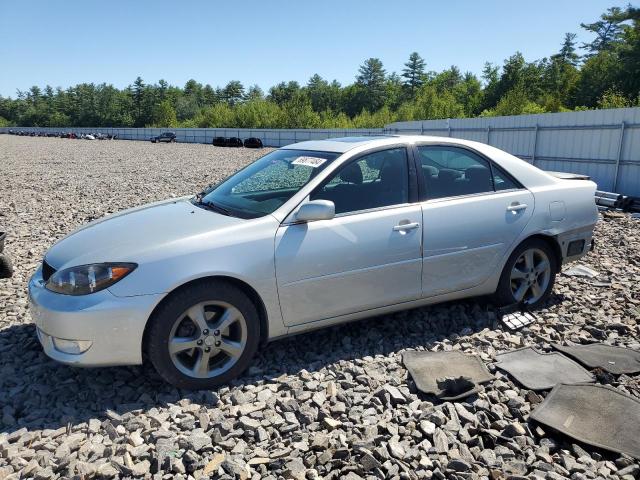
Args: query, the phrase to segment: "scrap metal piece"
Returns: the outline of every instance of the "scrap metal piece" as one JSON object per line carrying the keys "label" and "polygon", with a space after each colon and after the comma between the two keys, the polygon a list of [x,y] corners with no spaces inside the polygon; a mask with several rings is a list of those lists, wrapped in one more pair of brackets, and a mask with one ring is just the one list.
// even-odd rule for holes
{"label": "scrap metal piece", "polygon": [[466,355],[460,351],[437,352],[422,352],[410,351],[403,353],[403,361],[418,389],[425,393],[434,395],[443,400],[456,400],[464,398],[480,390],[480,384],[488,382],[494,378],[489,372],[486,366],[478,356]]}
{"label": "scrap metal piece", "polygon": [[517,330],[533,323],[536,321],[536,317],[528,311],[524,311],[522,312],[514,312],[506,314],[501,317],[501,321],[511,330]]}
{"label": "scrap metal piece", "polygon": [[553,348],[570,356],[582,364],[590,368],[600,368],[612,374],[631,374],[640,372],[640,351],[635,350],[628,348],[620,347],[598,343],[583,345],[568,345],[552,344]]}
{"label": "scrap metal piece", "polygon": [[575,385],[559,384],[549,394],[544,401],[530,414],[530,419],[560,432],[586,444],[628,455],[640,460],[640,437],[638,423],[640,416],[640,400],[609,386],[601,385]]}
{"label": "scrap metal piece", "polygon": [[550,389],[561,382],[570,384],[594,382],[594,376],[580,365],[572,360],[559,353],[542,353],[531,347],[526,347],[496,355],[497,367],[507,372],[519,383],[529,389],[538,391]]}
{"label": "scrap metal piece", "polygon": [[565,275],[578,277],[595,278],[600,274],[597,271],[585,265],[579,264],[571,267],[561,272]]}
{"label": "scrap metal piece", "polygon": [[531,324],[537,320],[535,315],[527,310],[527,305],[523,303],[516,303],[509,305],[497,308],[497,314],[498,318],[505,326],[511,330],[517,330]]}

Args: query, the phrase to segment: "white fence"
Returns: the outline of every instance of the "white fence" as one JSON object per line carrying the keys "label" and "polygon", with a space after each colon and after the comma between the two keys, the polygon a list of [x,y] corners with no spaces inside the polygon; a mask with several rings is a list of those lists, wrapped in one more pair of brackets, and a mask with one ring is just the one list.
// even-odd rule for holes
{"label": "white fence", "polygon": [[[414,134],[448,136],[484,142],[509,152],[546,170],[561,171],[587,174],[597,183],[599,189],[631,195],[640,196],[640,108],[614,109],[518,116],[403,122],[392,123],[383,129],[242,129],[225,128],[205,129],[170,129],[176,133],[178,142],[211,143],[215,137],[261,138],[265,146],[281,146],[305,140],[350,136],[388,134]],[[117,135],[119,139],[136,140],[146,140],[169,129],[149,128],[67,128],[11,127],[15,130],[34,131],[72,131],[78,133],[101,133]],[[7,133],[9,128],[0,128],[0,133]]]}
{"label": "white fence", "polygon": [[77,134],[100,133],[111,135],[117,135],[117,139],[132,140],[147,140],[164,132],[169,131],[176,133],[177,141],[183,143],[211,143],[215,137],[237,137],[244,139],[251,137],[260,138],[265,146],[278,147],[302,141],[360,135],[378,135],[384,133],[383,128],[373,129],[249,129],[227,128],[146,128],[72,127],[66,128],[46,127],[12,127],[0,129],[0,133],[7,132],[11,129],[16,131],[73,132]]}
{"label": "white fence", "polygon": [[615,109],[516,116],[405,122],[397,122],[386,126],[385,133],[434,135],[461,138],[486,143],[511,153],[545,170],[587,174],[597,183],[599,189],[631,195],[640,196],[640,108]]}

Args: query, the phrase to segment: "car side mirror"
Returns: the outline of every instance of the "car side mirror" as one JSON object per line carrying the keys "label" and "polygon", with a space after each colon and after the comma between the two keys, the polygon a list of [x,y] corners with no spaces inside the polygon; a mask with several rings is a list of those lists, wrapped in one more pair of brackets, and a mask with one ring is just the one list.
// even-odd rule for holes
{"label": "car side mirror", "polygon": [[335,217],[335,206],[332,201],[324,200],[312,200],[314,201],[309,201],[300,206],[295,216],[295,221],[300,222],[307,222],[321,220],[329,220]]}

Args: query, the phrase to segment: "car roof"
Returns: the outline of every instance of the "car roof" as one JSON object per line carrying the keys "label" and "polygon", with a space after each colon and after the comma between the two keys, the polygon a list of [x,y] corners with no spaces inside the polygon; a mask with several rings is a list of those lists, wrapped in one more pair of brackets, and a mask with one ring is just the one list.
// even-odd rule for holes
{"label": "car roof", "polygon": [[281,148],[286,149],[318,151],[340,153],[344,153],[354,148],[366,145],[376,146],[378,144],[385,145],[390,138],[397,138],[401,136],[383,135],[370,136],[359,136],[332,138],[321,140],[312,140],[300,142],[288,145]]}
{"label": "car roof", "polygon": [[373,135],[369,136],[361,136],[330,138],[322,140],[312,140],[295,143],[282,147],[284,149],[304,150],[343,153],[358,147],[365,147],[374,148],[401,143],[408,144],[419,141],[426,142],[431,142],[436,141],[451,144],[465,145],[476,144],[476,142],[472,142],[462,139],[447,137],[443,137],[419,135]]}
{"label": "car roof", "polygon": [[490,158],[501,167],[505,169],[526,187],[529,188],[553,184],[558,182],[559,180],[521,159],[495,147],[482,143],[459,138],[418,135],[378,135],[374,136],[359,136],[305,141],[281,147],[285,149],[330,152],[342,154],[357,148],[359,152],[375,148],[401,144],[408,145],[420,142],[467,147]]}

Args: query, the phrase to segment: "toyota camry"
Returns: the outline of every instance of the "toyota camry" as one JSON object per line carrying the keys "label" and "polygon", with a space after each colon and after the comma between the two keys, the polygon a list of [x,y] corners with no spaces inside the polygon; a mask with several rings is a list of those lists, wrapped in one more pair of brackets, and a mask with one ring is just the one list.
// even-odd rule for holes
{"label": "toyota camry", "polygon": [[492,295],[496,304],[540,306],[549,295],[562,264],[579,258],[590,250],[597,213],[594,201],[595,184],[588,180],[563,180],[492,146],[464,140],[421,136],[380,136],[341,138],[297,143],[273,151],[222,181],[193,196],[144,205],[91,222],[53,245],[29,283],[31,311],[44,352],[55,360],[73,365],[100,366],[140,364],[147,358],[163,378],[180,388],[212,388],[239,375],[250,363],[258,347],[275,338],[397,310],[480,295]]}

